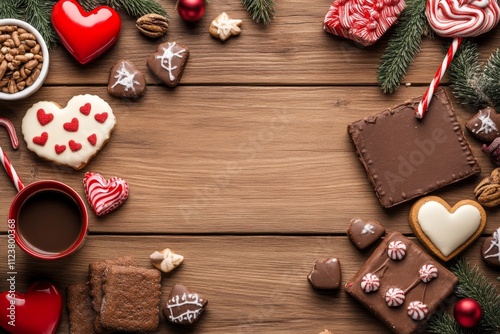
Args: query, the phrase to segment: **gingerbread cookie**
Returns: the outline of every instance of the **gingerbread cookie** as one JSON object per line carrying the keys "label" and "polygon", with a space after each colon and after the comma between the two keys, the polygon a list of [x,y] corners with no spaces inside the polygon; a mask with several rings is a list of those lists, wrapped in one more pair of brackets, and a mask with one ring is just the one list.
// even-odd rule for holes
{"label": "gingerbread cookie", "polygon": [[40,157],[58,164],[65,165],[78,170],[83,168],[98,152],[108,141],[116,123],[116,119],[109,104],[98,96],[86,94],[75,96],[69,101],[66,107],[62,108],[54,102],[43,101],[35,103],[26,113],[22,121],[22,131],[29,150],[33,151]]}
{"label": "gingerbread cookie", "polygon": [[479,112],[465,124],[466,128],[470,131],[472,135],[480,141],[488,144],[492,142],[495,138],[500,137],[500,116],[492,107],[487,107],[487,108],[479,110]]}
{"label": "gingerbread cookie", "polygon": [[487,217],[485,212],[481,205],[474,201],[470,200],[463,200],[458,202],[454,207],[450,207],[447,202],[440,198],[435,196],[428,196],[421,199],[414,204],[410,211],[410,225],[415,234],[428,250],[440,259],[444,261],[448,261],[453,258],[468,247],[471,243],[479,237],[485,226]]}
{"label": "gingerbread cookie", "polygon": [[484,261],[488,264],[493,266],[500,267],[500,228],[498,228],[493,234],[492,236],[485,239],[482,245],[481,252],[482,257]]}
{"label": "gingerbread cookie", "polygon": [[353,218],[350,223],[347,233],[349,238],[356,247],[361,250],[365,249],[370,246],[382,237],[385,233],[385,229],[379,222],[371,220],[364,221],[359,218]]}
{"label": "gingerbread cookie", "polygon": [[189,57],[189,50],[187,46],[173,42],[169,42],[158,45],[157,52],[150,56],[147,61],[147,66],[153,75],[164,84],[172,88],[177,86],[180,80]]}
{"label": "gingerbread cookie", "polygon": [[240,26],[243,20],[235,19],[231,19],[227,13],[223,12],[213,20],[209,28],[209,32],[213,37],[218,38],[222,41],[226,40],[232,36],[239,35],[241,31]]}
{"label": "gingerbread cookie", "polygon": [[136,99],[144,95],[147,86],[144,74],[138,70],[132,62],[125,60],[118,60],[110,70],[108,82],[108,93],[116,97],[131,98]]}

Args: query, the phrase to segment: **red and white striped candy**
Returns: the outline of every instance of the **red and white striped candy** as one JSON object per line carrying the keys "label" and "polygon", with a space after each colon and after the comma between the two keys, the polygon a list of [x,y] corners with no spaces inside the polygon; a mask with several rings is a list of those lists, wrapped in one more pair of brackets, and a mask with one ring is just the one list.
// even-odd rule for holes
{"label": "red and white striped candy", "polygon": [[430,264],[425,264],[420,268],[419,272],[420,278],[422,282],[427,283],[438,276],[438,270],[434,265]]}
{"label": "red and white striped candy", "polygon": [[406,246],[403,242],[398,240],[399,241],[394,241],[390,242],[388,248],[387,253],[389,257],[393,260],[400,260],[404,258],[406,254]]}
{"label": "red and white striped candy", "polygon": [[376,275],[369,273],[363,276],[363,277],[360,285],[362,290],[366,293],[374,292],[378,290],[380,286],[380,281],[379,279]]}
{"label": "red and white striped candy", "polygon": [[408,306],[407,308],[408,314],[413,320],[418,321],[423,320],[427,314],[428,313],[428,309],[427,305],[419,301],[412,301]]}
{"label": "red and white striped candy", "polygon": [[385,300],[388,306],[391,307],[397,307],[403,304],[405,300],[405,295],[404,291],[398,288],[389,288],[385,295]]}
{"label": "red and white striped candy", "polygon": [[98,173],[87,172],[84,177],[83,183],[87,199],[91,205],[96,215],[100,216],[109,213],[117,208],[128,198],[129,190],[128,184],[123,178],[114,177],[108,180]]}

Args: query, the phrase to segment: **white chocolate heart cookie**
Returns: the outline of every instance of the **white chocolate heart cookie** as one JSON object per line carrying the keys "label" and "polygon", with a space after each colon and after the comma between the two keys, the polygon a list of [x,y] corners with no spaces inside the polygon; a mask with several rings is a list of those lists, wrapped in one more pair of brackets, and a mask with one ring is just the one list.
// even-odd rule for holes
{"label": "white chocolate heart cookie", "polygon": [[33,151],[40,157],[62,165],[66,165],[78,170],[84,167],[88,162],[102,147],[109,139],[116,123],[116,119],[109,104],[98,96],[86,94],[75,96],[69,101],[66,107],[62,108],[54,102],[43,101],[35,103],[26,113],[22,121],[22,131],[29,150]]}
{"label": "white chocolate heart cookie", "polygon": [[481,205],[474,201],[470,200],[463,200],[459,202],[452,208],[441,198],[434,196],[429,196],[421,199],[414,204],[410,211],[410,224],[416,235],[426,248],[443,261],[448,261],[457,255],[470,245],[473,241],[479,237],[486,224],[486,214]]}

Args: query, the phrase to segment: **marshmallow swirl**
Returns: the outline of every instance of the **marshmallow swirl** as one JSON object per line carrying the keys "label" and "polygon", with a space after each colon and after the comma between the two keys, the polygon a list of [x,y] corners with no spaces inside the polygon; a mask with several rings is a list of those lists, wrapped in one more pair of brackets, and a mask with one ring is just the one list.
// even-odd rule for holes
{"label": "marshmallow swirl", "polygon": [[488,32],[498,24],[500,16],[500,8],[496,0],[428,0],[426,7],[426,16],[433,30],[439,35],[443,37],[473,37]]}

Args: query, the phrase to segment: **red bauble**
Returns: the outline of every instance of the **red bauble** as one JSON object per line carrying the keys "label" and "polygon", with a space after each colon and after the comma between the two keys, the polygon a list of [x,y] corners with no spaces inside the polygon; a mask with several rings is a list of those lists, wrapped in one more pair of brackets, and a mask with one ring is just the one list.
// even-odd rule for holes
{"label": "red bauble", "polygon": [[186,21],[191,22],[195,22],[200,20],[203,16],[205,12],[205,0],[178,0],[177,5],[177,10],[181,18]]}
{"label": "red bauble", "polygon": [[457,302],[454,309],[454,316],[459,325],[465,328],[471,328],[476,326],[479,322],[481,318],[482,314],[482,310],[480,304],[475,300],[471,298],[464,298]]}

